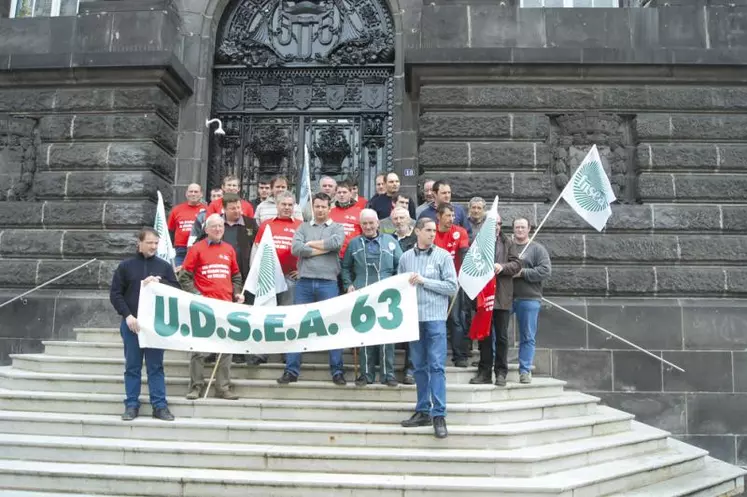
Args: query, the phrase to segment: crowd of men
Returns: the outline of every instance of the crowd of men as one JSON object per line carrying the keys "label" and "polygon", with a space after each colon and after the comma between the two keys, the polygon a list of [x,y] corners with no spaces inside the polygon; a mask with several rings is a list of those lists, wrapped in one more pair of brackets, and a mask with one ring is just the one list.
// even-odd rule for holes
{"label": "crowd of men", "polygon": [[[188,185],[185,202],[172,207],[167,224],[176,252],[175,268],[155,256],[159,233],[148,227],[139,232],[137,255],[120,263],[111,285],[111,302],[122,318],[121,331],[125,355],[125,411],[121,419],[132,420],[139,415],[140,375],[145,358],[153,417],[174,420],[166,403],[162,350],[139,349],[137,311],[140,284],[158,281],[202,296],[251,305],[254,297],[242,289],[263,233],[269,226],[288,289],[277,296],[278,305],[306,304],[323,301],[367,286],[397,274],[410,273],[409,282],[417,287],[419,340],[397,345],[406,351],[402,383],[416,385],[417,401],[414,415],[401,423],[405,427],[433,425],[435,437],[446,438],[446,363],[449,344],[454,367],[467,368],[474,344],[468,333],[475,305],[458,287],[457,274],[471,244],[484,225],[487,214],[485,199],[473,197],[466,210],[451,202],[452,190],[448,180],[424,181],[421,205],[401,192],[399,177],[393,173],[376,176],[376,193],[368,200],[360,196],[355,182],[323,176],[306,209],[302,210],[289,190],[289,179],[280,176],[258,183],[258,196],[251,203],[241,198],[238,177],[225,176],[220,189],[211,190],[209,204],[204,203],[200,185]],[[526,217],[513,219],[513,237],[504,234],[499,216],[495,249],[496,292],[491,333],[478,343],[477,374],[469,383],[505,386],[508,372],[508,326],[513,313],[518,323],[520,383],[531,383],[542,283],[552,273],[547,249],[537,242],[528,243],[531,227]],[[256,366],[268,360],[266,356],[213,355],[196,352],[190,358],[190,380],[186,399],[196,400],[206,395],[205,364],[217,361],[213,394],[220,399],[237,399],[230,382],[230,364],[245,361]],[[360,348],[358,388],[377,381],[394,388],[399,384],[395,369],[395,344]],[[282,385],[297,382],[301,374],[302,353],[288,353],[284,355],[285,367],[277,382]],[[342,350],[329,350],[330,375],[335,385],[346,385]]]}

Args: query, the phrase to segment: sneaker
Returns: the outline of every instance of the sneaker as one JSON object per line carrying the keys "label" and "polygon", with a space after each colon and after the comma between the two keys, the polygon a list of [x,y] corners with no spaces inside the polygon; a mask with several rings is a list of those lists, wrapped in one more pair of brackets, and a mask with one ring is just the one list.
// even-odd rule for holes
{"label": "sneaker", "polygon": [[397,387],[399,383],[398,382],[395,378],[388,378],[384,383],[386,386],[391,387]]}
{"label": "sneaker", "polygon": [[162,408],[156,408],[153,410],[152,417],[158,419],[165,421],[172,421],[176,418],[174,416],[166,406]]}
{"label": "sneaker", "polygon": [[501,387],[506,386],[507,382],[505,373],[498,373],[496,377],[495,385]]}
{"label": "sneaker", "polygon": [[405,375],[402,383],[406,385],[414,385],[415,383],[415,381],[413,375]]}
{"label": "sneaker", "polygon": [[468,366],[467,361],[463,359],[459,360],[454,361],[454,366],[460,368],[467,368]]}
{"label": "sneaker", "polygon": [[491,374],[489,373],[486,374],[481,372],[477,372],[479,373],[468,382],[471,384],[491,384],[492,382]]}
{"label": "sneaker", "polygon": [[296,382],[298,381],[298,377],[292,374],[287,371],[285,371],[281,377],[276,380],[278,384],[282,384],[280,385]]}
{"label": "sneaker", "polygon": [[435,416],[433,419],[434,434],[436,438],[441,439],[445,439],[448,435],[448,431],[446,426],[445,417],[443,416]]}
{"label": "sneaker", "polygon": [[233,392],[230,388],[227,388],[223,390],[216,390],[215,394],[215,398],[223,399],[228,400],[236,400],[239,398],[238,395]]}
{"label": "sneaker", "polygon": [[519,380],[521,384],[529,384],[532,382],[532,378],[531,373],[527,372],[528,373],[521,373],[520,376],[520,380]]}
{"label": "sneaker", "polygon": [[410,418],[401,422],[401,426],[406,428],[413,427],[427,426],[432,424],[432,420],[430,415],[424,412],[415,412]]}
{"label": "sneaker", "polygon": [[194,386],[186,395],[186,399],[191,400],[197,400],[197,399],[202,397],[204,394],[202,387],[198,386]]}
{"label": "sneaker", "polygon": [[355,381],[355,385],[359,387],[363,387],[367,385],[368,384],[368,380],[364,377],[366,376],[359,376]]}
{"label": "sneaker", "polygon": [[139,413],[139,409],[135,407],[127,407],[121,417],[122,421],[131,421],[138,417]]}
{"label": "sneaker", "polygon": [[347,384],[346,379],[345,379],[343,374],[339,373],[335,375],[334,375],[332,379],[332,380],[334,384],[339,386],[343,386]]}

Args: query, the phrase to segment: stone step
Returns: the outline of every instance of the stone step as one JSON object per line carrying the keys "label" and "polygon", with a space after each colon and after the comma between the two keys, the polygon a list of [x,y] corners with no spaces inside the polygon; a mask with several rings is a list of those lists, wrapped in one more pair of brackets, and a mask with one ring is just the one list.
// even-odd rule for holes
{"label": "stone step", "polygon": [[[47,354],[11,354],[13,368],[17,370],[47,373],[94,375],[122,375],[124,370],[124,358],[95,358],[64,356],[54,356]],[[231,377],[239,379],[255,379],[274,380],[282,375],[285,366],[279,362],[271,362],[258,366],[251,366],[244,364],[233,364],[231,368]],[[302,365],[300,380],[328,381],[330,377],[329,365],[308,363]],[[468,383],[478,370],[474,367],[462,368],[447,366],[445,370],[447,383]],[[164,365],[166,377],[189,377],[189,362],[185,360],[165,360]],[[519,382],[518,364],[510,364],[507,378],[509,382]],[[346,377],[352,379],[354,375],[354,366],[349,364],[344,366]],[[397,376],[401,379],[404,368],[400,365],[397,369]],[[213,365],[206,365],[205,370],[208,377],[211,373]]]}
{"label": "stone step", "polygon": [[[96,357],[119,358],[123,357],[123,347],[121,342],[86,342],[64,341],[41,341],[45,348],[45,353],[50,355],[80,357]],[[329,356],[327,351],[304,352],[303,357],[303,363],[316,363],[327,364]],[[185,351],[165,350],[164,360],[188,360],[192,353]],[[395,350],[395,366],[404,366],[404,350]],[[344,363],[353,364],[354,355],[352,349],[345,349],[343,356]],[[279,362],[279,355],[275,355],[272,359]]]}
{"label": "stone step", "polygon": [[617,491],[623,491],[702,469],[706,452],[690,446],[673,445],[665,450],[530,478],[510,477],[472,477],[375,474],[321,473],[274,471],[247,471],[123,465],[70,463],[39,461],[0,460],[0,488],[27,490],[48,490],[74,492],[84,488],[89,492],[158,496],[187,495],[219,495],[223,497],[258,495],[288,496],[292,495],[317,496],[383,497],[408,495],[444,497],[467,492],[471,495],[500,495],[508,497],[524,497],[586,495],[604,495]]}
{"label": "stone step", "polygon": [[170,441],[39,435],[0,434],[0,459],[9,458],[22,460],[95,464],[130,465],[258,471],[285,471],[334,472],[358,474],[425,475],[532,477],[602,462],[638,456],[666,449],[668,433],[637,423],[635,429],[621,433],[532,447],[503,450],[470,448],[433,450],[407,447],[390,448],[368,447],[324,447],[272,444],[213,443],[184,441],[176,446]]}
{"label": "stone step", "polygon": [[597,412],[587,415],[491,425],[461,425],[449,423],[449,437],[444,440],[434,439],[431,427],[403,428],[397,424],[366,424],[337,421],[333,422],[277,421],[177,417],[175,421],[167,423],[143,415],[131,422],[125,422],[115,415],[14,411],[0,411],[0,433],[36,435],[58,435],[155,440],[174,442],[190,441],[195,442],[275,444],[328,447],[388,447],[474,449],[510,449],[548,444],[625,432],[631,429],[632,415],[604,406],[598,406]]}
{"label": "stone step", "polygon": [[699,471],[662,481],[637,489],[615,494],[608,497],[726,497],[742,495],[744,491],[744,483],[743,478],[747,472],[743,469],[723,462],[707,456],[704,467]]}
{"label": "stone step", "polygon": [[[281,386],[274,380],[251,380],[234,378],[232,382],[235,393],[243,398],[286,399],[342,401],[416,402],[415,386],[401,384],[396,387],[374,384],[359,388],[351,381],[343,387],[333,384],[329,378],[325,381],[303,381]],[[8,366],[0,368],[0,388],[11,390],[21,390],[116,394],[123,394],[122,376],[39,373],[18,370]],[[551,378],[536,377],[531,384],[509,383],[504,388],[491,385],[471,385],[467,383],[447,383],[447,394],[449,402],[464,403],[473,403],[558,396],[562,394],[565,382]],[[187,394],[189,379],[182,377],[166,377],[167,391],[176,396]],[[148,393],[147,380],[143,379],[143,397]]]}
{"label": "stone step", "polygon": [[[102,494],[95,494],[86,493],[84,494],[76,492],[75,494],[52,492],[44,492],[30,491],[7,489],[0,489],[0,497],[72,497],[73,494],[76,497],[103,497]],[[113,495],[107,494],[107,497],[126,497],[119,495]],[[129,497],[140,497],[138,496],[126,496]]]}
{"label": "stone step", "polygon": [[[171,397],[167,400],[174,415],[182,417],[267,420],[327,421],[361,423],[398,423],[414,412],[414,402],[348,402],[321,400],[242,399],[234,401],[210,398],[192,401],[179,397]],[[503,423],[586,415],[595,413],[599,398],[575,392],[565,392],[558,396],[530,399],[479,403],[475,404],[448,403],[448,418],[454,424],[489,425]],[[0,410],[69,413],[122,414],[122,395],[29,391],[0,389]],[[151,412],[145,397],[141,397],[142,406],[141,413],[148,416]]]}

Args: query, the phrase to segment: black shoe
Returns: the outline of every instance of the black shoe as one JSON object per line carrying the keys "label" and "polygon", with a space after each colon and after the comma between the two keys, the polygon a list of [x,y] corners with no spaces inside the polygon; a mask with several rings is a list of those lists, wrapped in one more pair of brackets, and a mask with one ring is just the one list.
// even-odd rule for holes
{"label": "black shoe", "polygon": [[402,383],[406,385],[414,385],[415,383],[415,381],[413,375],[405,375],[405,376]]}
{"label": "black shoe", "polygon": [[332,380],[334,384],[339,386],[343,386],[347,384],[346,379],[345,379],[343,374],[339,373],[335,375],[334,375],[332,379]]}
{"label": "black shoe", "polygon": [[166,406],[162,408],[156,408],[153,410],[152,417],[158,419],[165,421],[172,421],[176,418],[174,416]]}
{"label": "black shoe", "polygon": [[495,386],[502,386],[500,387],[506,386],[507,382],[506,377],[506,373],[498,373],[496,376]]}
{"label": "black shoe", "polygon": [[122,421],[131,421],[138,417],[139,413],[139,409],[134,407],[127,407],[121,417]]}
{"label": "black shoe", "polygon": [[217,359],[217,355],[215,354],[210,354],[205,358],[204,363],[207,365],[213,365],[216,363]]}
{"label": "black shoe", "polygon": [[433,418],[434,434],[436,438],[442,439],[448,437],[448,431],[446,426],[445,417],[443,416],[437,416]]}
{"label": "black shoe", "polygon": [[491,374],[490,373],[486,374],[481,372],[477,372],[479,373],[468,382],[471,384],[491,384],[492,382]]}
{"label": "black shoe", "polygon": [[285,371],[281,377],[276,380],[278,384],[287,384],[295,382],[299,381],[298,380],[297,376],[295,376],[287,371]]}
{"label": "black shoe", "polygon": [[254,355],[250,355],[246,360],[246,363],[250,365],[256,366],[267,363],[267,356]]}
{"label": "black shoe", "polygon": [[460,368],[468,368],[467,361],[463,359],[461,359],[459,360],[454,361],[454,366]]}
{"label": "black shoe", "polygon": [[391,387],[397,387],[399,383],[398,382],[395,378],[388,378],[384,383],[386,386]]}
{"label": "black shoe", "polygon": [[233,354],[232,357],[232,363],[235,364],[242,364],[246,363],[246,359],[245,355],[241,354]]}
{"label": "black shoe", "polygon": [[413,427],[427,426],[431,424],[432,420],[430,415],[424,412],[417,412],[408,419],[401,422],[401,426],[408,428]]}
{"label": "black shoe", "polygon": [[359,376],[355,381],[355,385],[359,387],[363,387],[367,385],[369,383],[365,376]]}

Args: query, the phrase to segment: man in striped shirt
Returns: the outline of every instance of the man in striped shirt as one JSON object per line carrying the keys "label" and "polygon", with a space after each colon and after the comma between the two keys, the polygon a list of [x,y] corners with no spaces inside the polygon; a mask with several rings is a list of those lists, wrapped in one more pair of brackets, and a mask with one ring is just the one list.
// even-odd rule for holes
{"label": "man in striped shirt", "polygon": [[417,390],[417,401],[414,415],[401,423],[403,427],[425,426],[432,423],[436,438],[446,438],[448,434],[445,420],[446,412],[446,389],[445,372],[446,350],[446,323],[449,301],[457,292],[457,275],[451,255],[445,250],[435,245],[436,222],[426,217],[418,220],[415,227],[417,241],[414,247],[403,254],[398,267],[398,273],[412,273],[409,282],[417,287],[417,294],[420,340],[410,343],[410,353],[414,368],[414,374]]}

